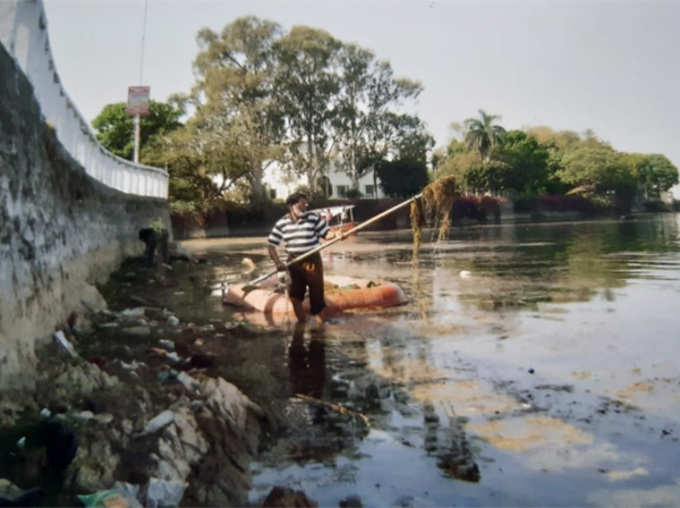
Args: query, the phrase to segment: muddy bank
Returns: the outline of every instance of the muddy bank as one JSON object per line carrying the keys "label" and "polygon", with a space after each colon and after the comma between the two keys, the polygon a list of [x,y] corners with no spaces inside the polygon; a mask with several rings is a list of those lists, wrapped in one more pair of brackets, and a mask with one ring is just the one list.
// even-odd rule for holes
{"label": "muddy bank", "polygon": [[129,259],[100,290],[108,307],[71,315],[55,334],[55,340],[38,351],[39,372],[36,392],[14,392],[3,397],[0,406],[0,477],[6,480],[0,488],[4,502],[28,502],[33,505],[78,505],[76,496],[114,488],[137,493],[136,498],[143,503],[224,506],[244,505],[250,485],[249,463],[267,437],[275,433],[281,419],[272,398],[276,383],[263,385],[262,369],[241,356],[236,343],[261,339],[264,333],[234,321],[189,312],[194,319],[188,322],[182,308],[173,309],[173,302],[195,301],[198,307],[207,290],[212,265],[183,261],[147,268],[141,259]]}

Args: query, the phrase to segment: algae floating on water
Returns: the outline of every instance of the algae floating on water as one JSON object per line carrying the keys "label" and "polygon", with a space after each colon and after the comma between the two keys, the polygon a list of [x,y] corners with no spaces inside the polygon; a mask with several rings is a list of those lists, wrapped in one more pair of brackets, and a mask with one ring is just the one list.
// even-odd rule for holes
{"label": "algae floating on water", "polygon": [[422,226],[426,223],[439,224],[437,241],[446,240],[451,224],[451,212],[456,195],[456,184],[454,176],[447,176],[439,179],[428,185],[423,189],[421,198],[412,201],[410,211],[410,219],[413,236],[414,252],[418,252],[421,244],[422,236]]}

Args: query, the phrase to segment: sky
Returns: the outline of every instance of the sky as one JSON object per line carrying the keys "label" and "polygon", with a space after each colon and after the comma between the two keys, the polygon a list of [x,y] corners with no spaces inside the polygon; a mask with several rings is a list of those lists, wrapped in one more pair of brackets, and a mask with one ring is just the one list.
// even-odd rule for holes
{"label": "sky", "polygon": [[225,25],[246,14],[277,22],[286,30],[298,24],[324,29],[338,39],[372,50],[378,58],[389,61],[396,76],[419,80],[425,88],[416,103],[406,109],[422,118],[439,146],[445,146],[455,133],[449,125],[477,115],[479,109],[501,117],[498,123],[509,130],[541,125],[582,133],[589,128],[619,151],[664,154],[680,169],[680,58],[677,52],[680,47],[680,0],[671,0],[270,0],[44,0],[53,55],[64,87],[88,122],[108,103],[127,101],[127,86],[142,84],[151,86],[151,99],[165,101],[171,93],[188,92],[195,81],[191,64],[199,51],[195,35],[204,26],[219,32]]}

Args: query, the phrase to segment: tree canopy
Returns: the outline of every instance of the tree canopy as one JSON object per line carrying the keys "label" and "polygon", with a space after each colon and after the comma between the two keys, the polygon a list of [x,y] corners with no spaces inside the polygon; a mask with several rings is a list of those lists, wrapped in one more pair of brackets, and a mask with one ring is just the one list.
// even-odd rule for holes
{"label": "tree canopy", "polygon": [[[134,127],[133,118],[125,112],[126,103],[120,102],[106,105],[92,123],[98,141],[108,150],[122,158],[132,160],[134,148]],[[150,100],[149,114],[140,118],[140,146],[144,146],[152,136],[166,134],[182,126],[180,119],[183,114],[183,110],[175,104]]]}
{"label": "tree canopy", "polygon": [[219,33],[205,27],[197,35],[200,50],[194,62],[196,82],[190,93],[181,97],[181,103],[193,113],[180,131],[163,136],[151,144],[146,156],[168,167],[172,177],[183,179],[175,188],[196,191],[196,200],[203,200],[215,194],[255,204],[268,199],[264,174],[268,166],[274,166],[291,176],[306,176],[312,193],[319,191],[318,184],[331,169],[340,165],[348,175],[357,193],[359,176],[382,160],[416,159],[424,164],[434,141],[419,118],[402,112],[400,108],[422,92],[422,86],[414,80],[396,77],[389,63],[376,57],[372,51],[352,43],[342,42],[323,30],[305,26],[296,26],[286,32],[276,23],[248,15],[229,23]]}
{"label": "tree canopy", "polygon": [[394,197],[409,197],[421,191],[428,183],[427,167],[422,160],[412,159],[400,159],[391,161],[381,161],[376,166],[376,170],[381,182],[381,186],[385,194]]}
{"label": "tree canopy", "polygon": [[465,192],[500,194],[512,197],[535,197],[542,194],[579,194],[591,198],[605,206],[613,206],[621,210],[629,209],[635,196],[639,195],[646,199],[656,199],[678,182],[678,170],[667,158],[659,154],[634,154],[616,151],[607,143],[598,138],[591,129],[579,134],[572,131],[557,131],[545,126],[509,131],[493,123],[499,117],[480,110],[480,118],[470,118],[463,122],[464,127],[456,129],[463,134],[463,140],[453,138],[445,150],[438,152],[436,172],[440,174],[453,174]]}

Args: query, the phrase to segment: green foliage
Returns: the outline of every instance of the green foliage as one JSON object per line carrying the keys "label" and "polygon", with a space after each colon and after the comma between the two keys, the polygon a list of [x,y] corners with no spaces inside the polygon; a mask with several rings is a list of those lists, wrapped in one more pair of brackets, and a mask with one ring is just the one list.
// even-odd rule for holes
{"label": "green foliage", "polygon": [[[121,102],[106,105],[92,123],[97,138],[104,147],[116,155],[129,160],[133,160],[134,142],[134,125],[133,118],[125,113],[126,104]],[[181,126],[179,119],[185,112],[174,104],[152,101],[149,106],[149,114],[144,116],[140,117],[140,146],[143,147],[154,136],[169,133]]]}
{"label": "green foliage", "polygon": [[268,199],[263,182],[264,169],[270,164],[281,157],[284,120],[275,96],[275,77],[277,62],[273,47],[281,33],[279,24],[249,16],[227,24],[219,35],[207,28],[199,31],[198,40],[201,50],[194,63],[198,79],[189,100],[196,108],[189,134],[192,143],[203,147],[195,162],[201,163],[194,169],[202,169],[207,177],[215,176],[222,181],[220,192],[224,192],[231,188],[244,198],[260,204]]}
{"label": "green foliage", "polygon": [[285,34],[278,24],[249,15],[228,24],[218,33],[206,28],[197,33],[200,51],[194,62],[197,81],[190,94],[179,99],[195,112],[182,130],[159,138],[146,152],[146,160],[168,167],[171,176],[170,189],[175,208],[201,209],[213,202],[226,199],[263,204],[269,199],[264,180],[265,168],[275,164],[292,175],[306,175],[311,194],[317,194],[319,184],[333,166],[342,161],[342,168],[357,182],[360,175],[389,153],[402,153],[424,159],[433,142],[419,119],[392,111],[405,99],[415,98],[423,88],[418,83],[394,77],[389,63],[377,60],[371,51],[339,41],[323,30],[298,25]]}
{"label": "green foliage", "polygon": [[392,161],[383,161],[376,165],[376,171],[381,181],[381,187],[386,195],[394,197],[408,197],[418,193],[423,189],[428,182],[427,169],[423,161],[408,159],[399,159]]}
{"label": "green foliage", "polygon": [[469,118],[464,121],[465,131],[465,144],[469,150],[477,150],[484,161],[488,160],[493,149],[502,142],[505,135],[505,128],[494,124],[495,120],[501,117],[497,115],[491,115],[480,109],[479,112],[481,118]]}
{"label": "green foliage", "polygon": [[286,165],[295,173],[307,176],[310,185],[314,188],[318,179],[328,168],[332,155],[331,150],[333,146],[333,122],[336,114],[334,100],[340,91],[340,85],[332,71],[341,47],[340,43],[325,31],[303,26],[296,26],[286,35],[275,42],[275,57],[278,61],[275,71],[275,83],[276,97],[286,118],[287,130],[285,140],[287,151]]}
{"label": "green foliage", "polygon": [[200,212],[215,206],[215,204],[230,198],[236,201],[243,201],[249,190],[247,175],[249,174],[248,153],[233,135],[233,131],[222,132],[206,128],[194,117],[184,127],[164,136],[157,136],[144,153],[144,162],[154,165],[168,168],[170,178],[169,189],[172,210]]}
{"label": "green foliage", "polygon": [[464,192],[481,193],[498,191],[511,195],[532,207],[540,195],[542,204],[551,203],[555,195],[581,196],[567,199],[564,203],[586,209],[585,202],[591,207],[613,207],[622,212],[627,212],[636,194],[641,194],[644,200],[654,200],[678,182],[678,170],[665,156],[656,154],[650,155],[617,152],[607,143],[598,138],[591,129],[580,135],[571,131],[556,131],[546,126],[534,127],[524,131],[515,130],[506,132],[492,123],[497,117],[480,111],[481,119],[466,119],[463,142],[453,138],[444,152],[437,152],[436,174],[455,176]]}
{"label": "green foliage", "polygon": [[678,174],[678,170],[665,156],[658,154],[637,156],[633,162],[634,166],[635,175],[643,191],[645,198],[650,199],[658,199],[662,191],[667,191],[679,181]]}
{"label": "green foliage", "polygon": [[438,176],[454,176],[458,184],[464,193],[474,193],[483,192],[487,187],[488,181],[486,177],[483,162],[480,154],[476,151],[457,151],[445,158],[438,167]]}
{"label": "green foliage", "polygon": [[346,191],[345,196],[346,198],[351,199],[357,199],[361,197],[361,191],[357,188],[351,188]]}
{"label": "green foliage", "polygon": [[505,191],[511,191],[518,194],[526,194],[537,195],[545,190],[548,185],[549,176],[548,167],[549,154],[547,149],[539,144],[535,138],[520,130],[512,130],[505,134],[499,156],[506,165],[500,176],[500,188]]}
{"label": "green foliage", "polygon": [[564,182],[576,186],[583,195],[593,194],[616,208],[619,212],[627,212],[630,208],[637,184],[630,159],[623,154],[608,148],[584,145],[565,154],[562,159],[563,168],[556,173]]}
{"label": "green foliage", "polygon": [[416,98],[423,89],[416,81],[395,78],[389,62],[378,60],[370,50],[339,41],[323,31],[299,26],[278,41],[275,47],[279,65],[276,83],[277,96],[287,119],[286,147],[288,152],[287,165],[294,173],[307,176],[313,187],[319,176],[325,174],[338,155],[342,161],[342,166],[356,189],[361,173],[386,156],[425,158],[421,153],[430,149],[434,143],[417,117],[397,113],[394,109],[404,101]]}

